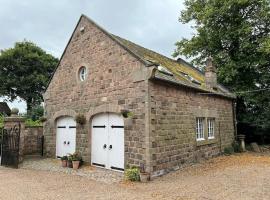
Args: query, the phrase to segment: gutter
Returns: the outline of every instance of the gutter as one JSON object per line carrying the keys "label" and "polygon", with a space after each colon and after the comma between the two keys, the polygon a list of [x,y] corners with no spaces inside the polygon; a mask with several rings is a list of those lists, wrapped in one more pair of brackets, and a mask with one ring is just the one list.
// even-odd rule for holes
{"label": "gutter", "polygon": [[230,96],[232,95],[227,95],[220,93],[216,93],[206,90],[199,88],[189,85],[186,84],[182,82],[180,84],[180,81],[178,82],[171,80],[166,79],[161,77],[157,77],[155,73],[154,73],[157,69],[152,73],[152,74],[150,78],[148,79],[153,80],[157,80],[169,83],[174,85],[181,86],[182,86],[193,89],[194,90],[200,91],[203,93],[201,94],[209,95],[207,94],[212,95],[220,96],[230,99],[236,99],[236,97],[234,95]]}

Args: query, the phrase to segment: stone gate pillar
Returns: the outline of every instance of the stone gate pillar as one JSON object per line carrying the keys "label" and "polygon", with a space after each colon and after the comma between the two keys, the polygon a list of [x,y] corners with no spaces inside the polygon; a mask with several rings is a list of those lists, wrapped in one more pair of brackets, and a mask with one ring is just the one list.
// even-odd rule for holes
{"label": "stone gate pillar", "polygon": [[10,129],[14,127],[15,125],[19,125],[20,123],[20,138],[19,155],[19,163],[23,161],[24,147],[24,142],[25,124],[25,119],[22,117],[18,115],[19,111],[17,108],[13,108],[11,111],[11,116],[9,117],[5,117],[4,120],[4,128],[6,129]]}

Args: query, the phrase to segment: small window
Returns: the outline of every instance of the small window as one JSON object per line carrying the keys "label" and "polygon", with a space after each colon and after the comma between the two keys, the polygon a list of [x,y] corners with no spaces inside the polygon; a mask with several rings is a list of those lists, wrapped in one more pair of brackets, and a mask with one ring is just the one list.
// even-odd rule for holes
{"label": "small window", "polygon": [[87,71],[86,67],[81,67],[79,71],[79,77],[81,81],[82,81],[86,80],[87,72]]}
{"label": "small window", "polygon": [[204,139],[204,118],[196,118],[196,137],[197,141],[205,140]]}
{"label": "small window", "polygon": [[215,119],[213,118],[210,118],[206,121],[208,121],[207,125],[208,123],[208,139],[214,139],[214,127]]}

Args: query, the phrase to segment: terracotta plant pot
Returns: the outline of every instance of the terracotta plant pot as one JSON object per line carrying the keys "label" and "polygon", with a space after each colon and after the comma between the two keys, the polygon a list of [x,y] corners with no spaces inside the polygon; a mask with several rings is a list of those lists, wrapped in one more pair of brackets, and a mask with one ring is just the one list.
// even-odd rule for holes
{"label": "terracotta plant pot", "polygon": [[68,159],[67,163],[67,167],[72,168],[73,168],[73,166],[72,161],[69,161]]}
{"label": "terracotta plant pot", "polygon": [[67,167],[67,160],[62,160],[62,167]]}
{"label": "terracotta plant pot", "polygon": [[78,169],[80,164],[80,161],[72,161],[73,167],[73,169]]}
{"label": "terracotta plant pot", "polygon": [[145,172],[141,172],[140,175],[140,181],[145,183],[146,182],[150,181],[150,173]]}

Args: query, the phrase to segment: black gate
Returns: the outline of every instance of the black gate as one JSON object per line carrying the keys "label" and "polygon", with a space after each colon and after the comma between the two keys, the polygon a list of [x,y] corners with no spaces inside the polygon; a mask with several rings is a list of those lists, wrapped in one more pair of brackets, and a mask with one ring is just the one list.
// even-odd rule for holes
{"label": "black gate", "polygon": [[19,153],[20,133],[21,127],[20,123],[9,129],[3,129],[2,132],[0,141],[1,151],[1,165],[9,167],[18,168],[19,160]]}

